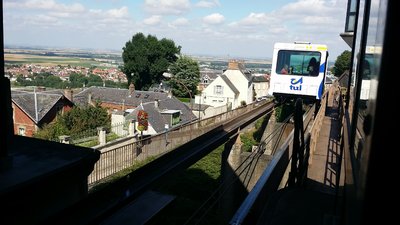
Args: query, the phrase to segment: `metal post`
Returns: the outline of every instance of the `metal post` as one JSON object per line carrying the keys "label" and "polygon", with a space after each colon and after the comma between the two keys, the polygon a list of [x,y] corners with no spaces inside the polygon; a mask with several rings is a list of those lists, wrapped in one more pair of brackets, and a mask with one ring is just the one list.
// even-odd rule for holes
{"label": "metal post", "polygon": [[165,137],[166,147],[168,144],[168,135],[169,125],[167,124],[165,124],[164,128],[165,126]]}
{"label": "metal post", "polygon": [[[163,74],[164,77],[172,79],[176,81],[183,86],[188,93],[190,97],[190,103],[191,107],[190,105],[190,110],[193,111],[193,102],[191,100],[192,100],[192,96],[190,91],[185,84],[177,79],[175,79],[171,73],[165,72]],[[192,140],[192,126],[190,125],[189,124],[190,128],[189,126],[190,131],[189,129],[190,135],[190,140]]]}
{"label": "metal post", "polygon": [[200,123],[201,117],[201,104],[202,92],[200,92],[199,108],[199,116],[198,120]]}
{"label": "metal post", "polygon": [[301,151],[301,146],[304,146],[304,133],[303,129],[302,110],[302,99],[298,98],[296,101],[295,105],[294,120],[294,125],[293,148],[292,155],[291,170],[289,174],[289,187],[293,187],[297,185],[301,182],[299,179],[301,177],[300,170],[301,165],[302,167],[304,157]]}

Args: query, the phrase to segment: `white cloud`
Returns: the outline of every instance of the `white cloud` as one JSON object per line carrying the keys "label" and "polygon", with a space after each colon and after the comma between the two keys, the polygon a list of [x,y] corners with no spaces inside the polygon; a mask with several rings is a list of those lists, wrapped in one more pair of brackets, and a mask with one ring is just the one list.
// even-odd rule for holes
{"label": "white cloud", "polygon": [[129,13],[128,11],[128,7],[124,6],[118,9],[111,9],[106,11],[107,16],[115,18],[124,18],[128,17]]}
{"label": "white cloud", "polygon": [[58,11],[75,13],[79,13],[85,11],[85,7],[81,4],[77,3],[69,4],[71,5],[62,4],[58,3],[53,0],[28,0],[24,2],[5,2],[5,8],[17,8],[24,9],[22,8],[29,9],[36,9],[54,11]]}
{"label": "white cloud", "polygon": [[189,25],[189,20],[185,18],[181,17],[182,18],[179,18],[175,20],[168,24],[170,25],[170,26],[174,28],[182,26],[186,26]]}
{"label": "white cloud", "polygon": [[217,25],[215,24],[220,24],[224,22],[225,18],[224,16],[218,13],[214,13],[204,17],[203,20],[204,23],[208,24]]}
{"label": "white cloud", "polygon": [[161,19],[162,17],[158,15],[153,15],[155,16],[152,16],[143,20],[143,23],[146,25],[150,25],[152,26],[157,25],[161,23]]}
{"label": "white cloud", "polygon": [[252,26],[256,25],[265,24],[267,23],[268,19],[272,18],[265,13],[250,13],[247,17],[238,22],[237,25],[242,26]]}
{"label": "white cloud", "polygon": [[[250,55],[271,57],[274,41],[291,42],[295,40],[302,40],[327,44],[331,50],[330,53],[332,57],[340,53],[346,44],[341,40],[339,33],[344,31],[345,15],[347,0],[299,0],[285,5],[274,11],[262,11],[261,7],[248,11],[241,19],[231,20],[240,14],[231,15],[236,10],[225,12],[221,10],[226,6],[220,4],[218,0],[146,0],[134,3],[123,1],[113,2],[113,8],[108,4],[91,9],[86,1],[69,1],[73,2],[81,2],[85,7],[78,3],[73,4],[63,0],[3,0],[4,6],[4,18],[5,38],[12,42],[16,40],[24,40],[28,43],[35,40],[39,43],[44,41],[62,43],[62,39],[71,45],[106,46],[116,46],[120,48],[134,33],[139,32],[154,34],[161,38],[165,37],[174,40],[177,44],[182,46],[185,52],[194,53],[242,55]],[[217,7],[219,11],[213,14],[198,14]],[[97,0],[99,4],[111,1],[109,0]],[[135,23],[133,15],[140,21]],[[24,37],[27,32],[31,38]],[[192,6],[195,11],[191,14]]]}
{"label": "white cloud", "polygon": [[152,14],[161,15],[178,15],[183,14],[190,10],[190,1],[188,0],[145,0],[144,2],[144,6],[146,11]]}
{"label": "white cloud", "polygon": [[194,5],[197,7],[200,8],[212,8],[218,6],[220,6],[220,4],[218,0],[213,0],[215,1],[200,1]]}
{"label": "white cloud", "polygon": [[50,25],[55,25],[60,21],[56,18],[51,16],[43,15],[38,15],[38,16],[31,18],[29,19],[31,20],[27,20],[28,23],[33,24],[41,25],[42,24],[46,26]]}

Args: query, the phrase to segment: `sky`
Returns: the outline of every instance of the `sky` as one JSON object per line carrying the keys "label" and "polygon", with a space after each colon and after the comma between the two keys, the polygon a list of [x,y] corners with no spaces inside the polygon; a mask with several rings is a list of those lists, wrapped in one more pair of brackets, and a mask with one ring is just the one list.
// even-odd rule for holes
{"label": "sky", "polygon": [[141,32],[146,35],[152,35],[160,39],[165,38],[173,40],[177,46],[182,46],[181,53],[188,55],[196,55],[219,56],[231,58],[251,58],[268,59],[272,58],[273,46],[275,42],[284,42],[305,41],[318,44],[325,44],[329,47],[330,61],[334,61],[343,51],[350,49],[340,36],[344,29],[347,0],[190,0],[90,0],[78,1],[56,0],[3,0],[3,9],[4,39],[5,45],[33,46],[67,48],[74,48],[121,51],[124,46],[136,33]]}

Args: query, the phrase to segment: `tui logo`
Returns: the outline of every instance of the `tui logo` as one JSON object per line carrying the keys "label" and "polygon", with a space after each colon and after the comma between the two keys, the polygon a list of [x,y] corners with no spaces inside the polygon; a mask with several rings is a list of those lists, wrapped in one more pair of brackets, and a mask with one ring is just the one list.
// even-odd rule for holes
{"label": "tui logo", "polygon": [[297,80],[294,78],[291,79],[291,81],[290,90],[301,91],[302,88],[303,78],[302,76],[301,78]]}

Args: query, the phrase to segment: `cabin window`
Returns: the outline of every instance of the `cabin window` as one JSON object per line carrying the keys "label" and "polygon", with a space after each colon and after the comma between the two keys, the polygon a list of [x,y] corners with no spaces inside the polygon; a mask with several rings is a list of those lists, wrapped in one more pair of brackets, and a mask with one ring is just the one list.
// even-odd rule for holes
{"label": "cabin window", "polygon": [[300,51],[284,50],[278,51],[276,70],[276,74],[283,74],[307,76],[318,76],[320,68],[321,54],[320,52]]}

